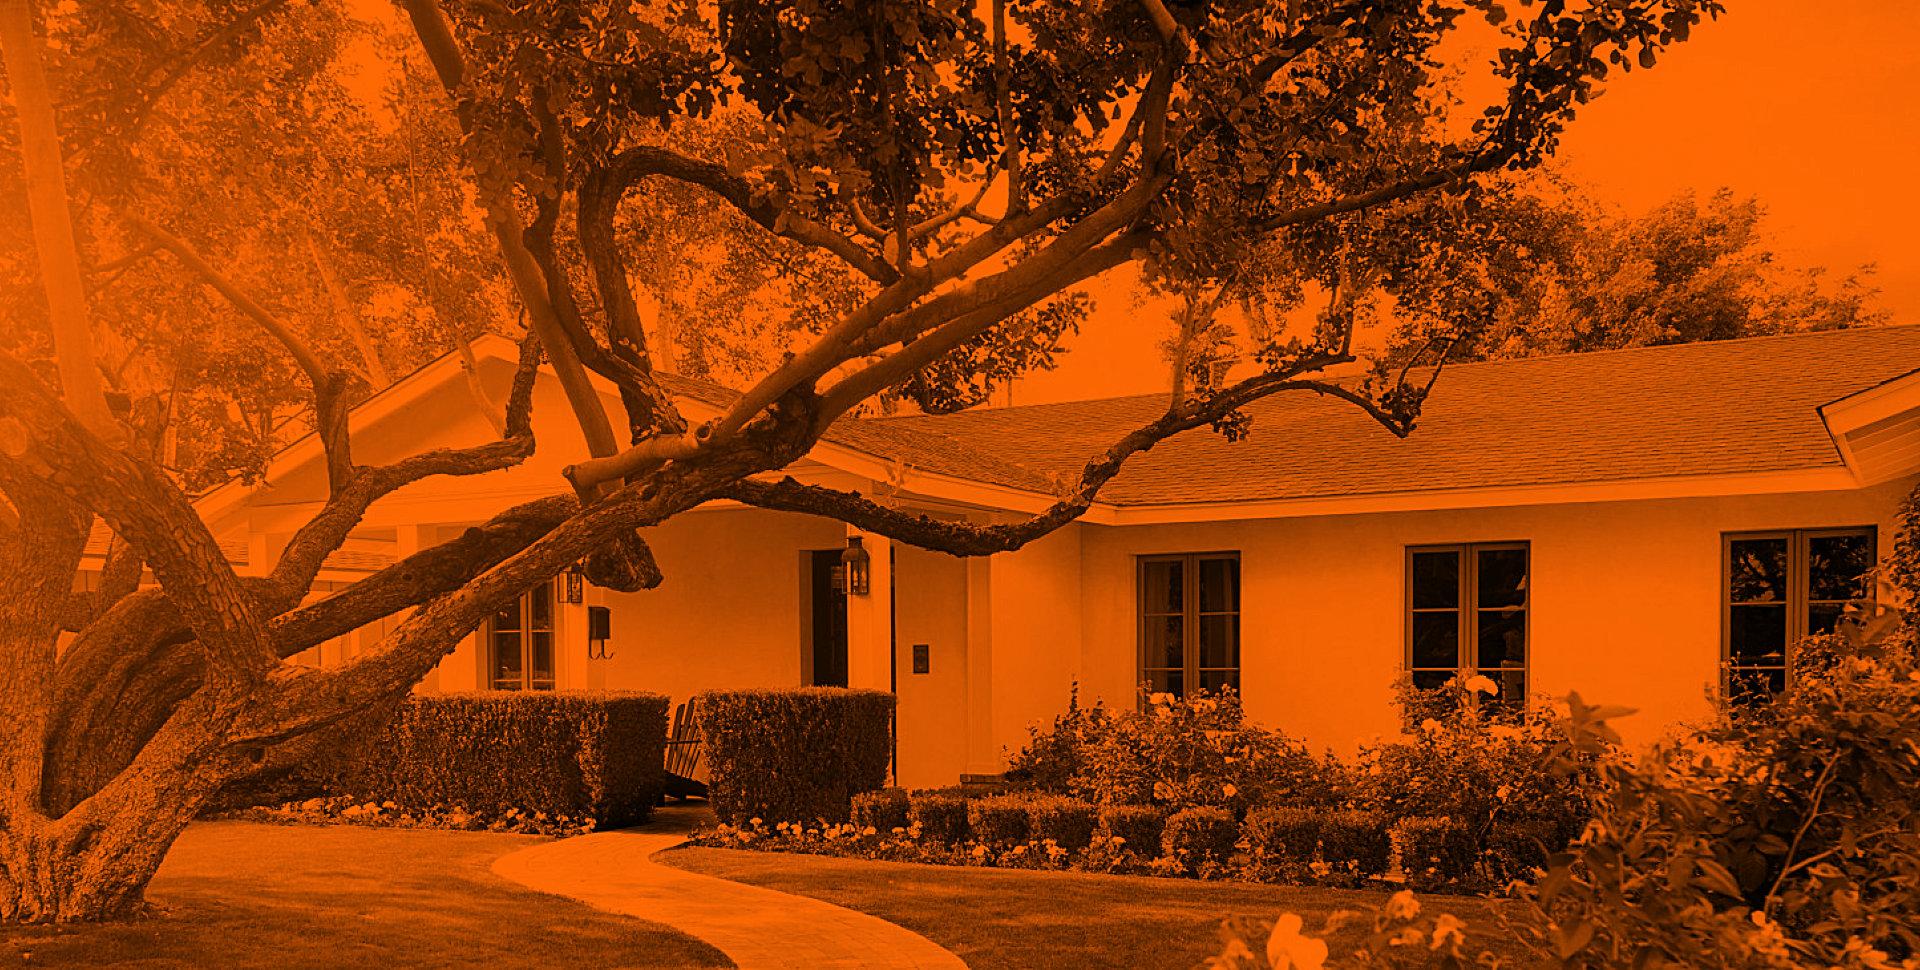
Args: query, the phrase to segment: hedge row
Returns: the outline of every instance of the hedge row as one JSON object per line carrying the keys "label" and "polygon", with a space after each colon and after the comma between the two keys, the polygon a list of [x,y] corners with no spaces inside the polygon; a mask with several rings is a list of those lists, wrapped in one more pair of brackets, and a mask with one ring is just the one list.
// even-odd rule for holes
{"label": "hedge row", "polygon": [[1015,793],[970,799],[951,789],[912,792],[891,788],[855,795],[850,808],[854,828],[880,836],[908,833],[932,845],[956,847],[971,843],[1001,848],[1045,839],[1073,853],[1099,843],[1146,859],[1163,858],[1188,873],[1243,862],[1268,878],[1304,879],[1314,868],[1343,881],[1389,875],[1396,860],[1410,887],[1422,890],[1476,887],[1526,877],[1563,843],[1551,825],[1530,822],[1496,823],[1482,840],[1451,818],[1412,817],[1396,821],[1378,812],[1271,808],[1254,811],[1241,823],[1222,808],[1196,807],[1169,814],[1150,805],[1095,805],[1067,796]]}
{"label": "hedge row", "polygon": [[709,801],[721,820],[740,825],[754,818],[772,821],[847,821],[853,795],[882,787],[890,760],[894,695],[877,689],[813,688],[710,691],[698,695],[699,722],[709,767]]}
{"label": "hedge row", "polygon": [[651,693],[596,691],[488,692],[418,695],[403,702],[387,724],[318,767],[330,789],[367,799],[419,806],[460,804],[479,811],[513,810],[592,816],[600,827],[615,827],[645,821],[661,794],[668,698]]}

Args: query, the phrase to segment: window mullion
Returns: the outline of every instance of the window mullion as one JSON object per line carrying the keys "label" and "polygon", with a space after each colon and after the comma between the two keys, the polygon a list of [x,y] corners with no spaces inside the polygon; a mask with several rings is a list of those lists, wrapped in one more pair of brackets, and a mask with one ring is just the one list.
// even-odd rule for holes
{"label": "window mullion", "polygon": [[1475,594],[1478,587],[1478,563],[1473,544],[1460,547],[1456,554],[1462,562],[1457,571],[1460,578],[1460,586],[1456,601],[1459,606],[1459,633],[1456,654],[1456,669],[1474,666],[1477,656],[1478,603]]}
{"label": "window mullion", "polygon": [[1199,555],[1189,554],[1184,557],[1183,576],[1184,591],[1183,602],[1183,693],[1190,695],[1198,689],[1199,681],[1198,653],[1199,649]]}

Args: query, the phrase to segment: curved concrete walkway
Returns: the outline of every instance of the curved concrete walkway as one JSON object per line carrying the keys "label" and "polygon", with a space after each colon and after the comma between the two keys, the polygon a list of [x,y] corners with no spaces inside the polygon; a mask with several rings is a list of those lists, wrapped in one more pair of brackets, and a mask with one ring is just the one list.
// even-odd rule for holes
{"label": "curved concrete walkway", "polygon": [[877,918],[820,901],[670,868],[650,861],[653,854],[684,842],[690,823],[680,812],[671,812],[643,829],[599,833],[541,844],[498,858],[491,867],[497,875],[539,891],[574,898],[597,908],[665,924],[699,938],[724,952],[742,970],[803,970],[807,968],[873,968],[877,970],[967,970],[958,956],[917,934]]}

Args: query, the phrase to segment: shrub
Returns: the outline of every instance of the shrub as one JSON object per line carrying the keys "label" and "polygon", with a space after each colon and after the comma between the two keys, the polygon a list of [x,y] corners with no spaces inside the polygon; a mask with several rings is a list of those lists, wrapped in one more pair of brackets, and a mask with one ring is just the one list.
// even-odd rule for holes
{"label": "shrub", "polygon": [[411,696],[384,727],[319,766],[330,787],[361,799],[420,807],[459,804],[478,811],[518,810],[553,815],[590,814],[602,828],[644,821],[662,790],[667,697],[639,692],[488,692]]}
{"label": "shrub", "polygon": [[1137,805],[1105,805],[1098,808],[1099,825],[1097,831],[1101,839],[1121,838],[1123,849],[1151,858],[1157,854],[1162,843],[1166,814],[1156,807]]}
{"label": "shrub", "polygon": [[1272,807],[1256,810],[1247,816],[1245,831],[1250,850],[1260,861],[1276,863],[1294,875],[1314,861],[1321,837],[1323,814],[1311,810],[1287,807]]}
{"label": "shrub", "polygon": [[1073,791],[1075,779],[1082,774],[1085,750],[1090,741],[1108,730],[1108,713],[1099,703],[1091,708],[1082,708],[1078,702],[1078,686],[1076,682],[1070,695],[1068,710],[1056,718],[1049,729],[1030,728],[1032,738],[1027,747],[1011,757],[1005,777],[1011,782],[1050,793],[1063,794]]}
{"label": "shrub", "polygon": [[887,788],[876,791],[859,793],[853,796],[851,802],[852,822],[857,829],[873,828],[880,835],[888,835],[896,828],[905,828],[910,824],[909,813],[909,801],[907,792],[898,788]]}
{"label": "shrub", "polygon": [[1039,796],[1029,800],[1026,805],[1032,836],[1036,840],[1051,840],[1060,847],[1073,852],[1089,846],[1099,820],[1096,808],[1091,804],[1079,799],[1058,796]]}
{"label": "shrub", "polygon": [[1202,806],[1183,810],[1166,818],[1163,840],[1166,855],[1190,871],[1197,871],[1206,864],[1223,865],[1231,855],[1240,835],[1232,815],[1220,808]]}
{"label": "shrub", "polygon": [[846,821],[854,794],[882,787],[891,753],[891,723],[895,697],[877,690],[813,687],[809,688],[709,691],[699,695],[701,731],[710,768],[710,800],[720,819],[737,824],[755,816],[772,821]]}
{"label": "shrub", "polygon": [[969,838],[969,808],[966,799],[951,791],[916,792],[910,796],[910,823],[919,828],[924,839],[956,846]]}
{"label": "shrub", "polygon": [[1536,870],[1545,870],[1550,855],[1565,845],[1553,823],[1537,820],[1513,821],[1495,821],[1484,840],[1485,851],[1483,858],[1487,877],[1496,885],[1504,885],[1514,880],[1532,880]]}
{"label": "shrub", "polygon": [[973,838],[979,842],[997,845],[1012,845],[1027,842],[1031,836],[1026,798],[1016,795],[997,795],[970,801],[967,807],[967,819]]}
{"label": "shrub", "polygon": [[1446,817],[1408,817],[1400,820],[1392,830],[1392,840],[1399,846],[1401,866],[1410,888],[1424,891],[1471,883],[1478,849],[1470,832],[1456,820]]}
{"label": "shrub", "polygon": [[1337,870],[1344,868],[1360,876],[1378,876],[1387,874],[1391,857],[1390,821],[1380,813],[1348,810],[1329,814],[1323,817],[1321,832],[1321,851],[1323,860]]}
{"label": "shrub", "polygon": [[1199,692],[1182,699],[1166,694],[1151,694],[1142,710],[1113,716],[1084,718],[1077,724],[1079,769],[1070,786],[1074,794],[1100,804],[1154,804],[1172,812],[1195,806],[1220,806],[1239,816],[1262,804],[1331,805],[1340,799],[1333,772],[1287,736],[1245,723],[1236,693],[1227,690],[1217,693]]}

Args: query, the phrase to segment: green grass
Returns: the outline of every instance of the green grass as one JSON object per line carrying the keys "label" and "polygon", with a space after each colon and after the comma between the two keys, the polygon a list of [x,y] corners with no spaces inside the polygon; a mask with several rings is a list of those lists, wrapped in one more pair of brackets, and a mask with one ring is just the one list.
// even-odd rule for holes
{"label": "green grass", "polygon": [[279,826],[238,822],[207,822],[188,827],[148,890],[154,917],[121,924],[0,928],[0,967],[287,968],[390,967],[425,968],[646,968],[731,967],[731,960],[705,943],[661,925],[597,911],[571,901],[521,888],[490,873],[493,859],[542,840],[531,836],[333,826]]}
{"label": "green grass", "polygon": [[[1287,910],[1303,915],[1307,930],[1315,935],[1329,913],[1342,909],[1371,911],[1387,897],[1385,893],[1250,884],[1002,869],[948,867],[689,846],[663,852],[654,859],[681,869],[814,898],[871,914],[922,934],[959,955],[974,970],[1041,970],[1058,966],[1081,970],[1195,967],[1220,951],[1219,927],[1226,917],[1236,915],[1270,919]],[[1469,953],[1492,949],[1508,967],[1529,965],[1525,950],[1500,937],[1491,902],[1472,898],[1422,896],[1427,912],[1450,912],[1468,922]],[[1334,954],[1364,934],[1347,928],[1329,940]]]}

